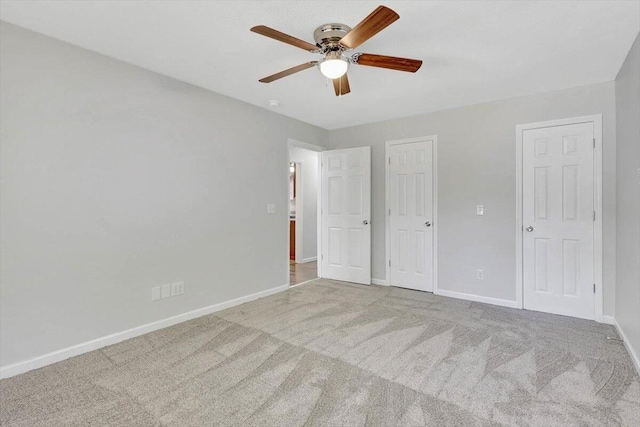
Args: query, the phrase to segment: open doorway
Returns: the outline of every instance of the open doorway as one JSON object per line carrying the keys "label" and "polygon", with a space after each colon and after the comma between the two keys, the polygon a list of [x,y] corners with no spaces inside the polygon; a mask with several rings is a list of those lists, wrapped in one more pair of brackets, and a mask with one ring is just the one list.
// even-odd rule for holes
{"label": "open doorway", "polygon": [[289,282],[292,286],[312,280],[318,277],[317,259],[318,213],[319,155],[317,150],[304,148],[305,144],[289,140],[289,185],[288,189],[289,199]]}

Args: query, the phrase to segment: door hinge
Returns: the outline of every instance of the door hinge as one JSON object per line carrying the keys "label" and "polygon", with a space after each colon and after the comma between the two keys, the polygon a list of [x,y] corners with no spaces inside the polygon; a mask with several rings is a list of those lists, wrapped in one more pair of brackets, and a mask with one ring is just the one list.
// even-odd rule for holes
{"label": "door hinge", "polygon": [[324,254],[321,254],[321,259],[324,259]]}
{"label": "door hinge", "polygon": [[596,146],[596,141],[594,137],[593,139],[593,148],[597,147]]}
{"label": "door hinge", "polygon": [[391,209],[388,209],[388,215],[391,216]]}
{"label": "door hinge", "polygon": [[391,260],[389,260],[388,263],[389,267],[391,267]]}
{"label": "door hinge", "polygon": [[593,292],[595,295],[596,291],[596,284],[593,284]]}
{"label": "door hinge", "polygon": [[593,211],[593,221],[596,221],[596,213],[597,212]]}

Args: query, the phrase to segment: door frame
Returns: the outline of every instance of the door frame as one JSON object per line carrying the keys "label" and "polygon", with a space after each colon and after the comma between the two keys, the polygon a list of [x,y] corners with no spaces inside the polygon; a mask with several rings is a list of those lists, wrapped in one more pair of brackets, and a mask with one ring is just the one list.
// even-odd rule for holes
{"label": "door frame", "polygon": [[602,184],[602,114],[585,116],[555,120],[516,125],[516,268],[516,300],[517,308],[524,309],[524,297],[523,232],[523,131],[541,128],[588,123],[593,123],[593,135],[595,140],[594,155],[594,207],[596,214],[596,218],[594,222],[594,270],[595,294],[594,321],[604,322],[603,307],[603,250],[602,231],[603,227]]}
{"label": "door frame", "polygon": [[[289,171],[289,166],[291,162],[290,148],[295,147],[317,152],[318,171],[317,210],[317,258],[321,252],[321,218],[320,214],[321,210],[321,171],[320,167],[321,163],[321,152],[328,148],[317,145],[306,143],[292,138],[288,138],[287,143],[287,163],[285,169],[287,172],[286,178],[287,192],[287,207],[282,217],[286,219],[287,241],[288,243],[290,238],[289,225],[289,208],[288,187],[290,178]],[[302,233],[298,233],[298,223],[296,218],[296,264],[298,261],[298,246],[303,247],[299,245],[297,239],[302,237]],[[289,272],[290,270],[288,254],[287,252],[286,262],[286,284],[291,287]],[[321,263],[317,261],[317,276],[321,278]],[[302,165],[302,168],[304,168],[303,162],[295,162]],[[296,216],[298,215],[298,209],[296,209]]]}
{"label": "door frame", "polygon": [[304,196],[303,188],[304,182],[303,173],[304,167],[303,162],[293,161],[295,165],[296,171],[295,181],[296,191],[295,204],[296,208],[295,229],[295,263],[300,263],[304,262],[303,257],[303,241],[304,219],[303,204]]}
{"label": "door frame", "polygon": [[390,280],[390,257],[391,253],[390,234],[390,217],[388,213],[390,208],[391,200],[390,188],[389,151],[391,146],[396,145],[427,141],[431,141],[433,149],[432,158],[433,198],[432,202],[433,216],[432,222],[433,238],[433,249],[432,253],[433,261],[433,275],[432,279],[433,285],[433,293],[438,295],[438,227],[439,225],[437,216],[438,210],[438,188],[437,145],[437,135],[432,135],[428,136],[385,141],[385,209],[384,213],[385,219],[385,281],[387,285],[391,285]]}

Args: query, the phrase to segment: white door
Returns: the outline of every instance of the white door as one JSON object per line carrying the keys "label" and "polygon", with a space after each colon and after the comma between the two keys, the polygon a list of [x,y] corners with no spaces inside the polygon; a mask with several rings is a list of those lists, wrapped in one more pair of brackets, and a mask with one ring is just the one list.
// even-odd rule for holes
{"label": "white door", "polygon": [[327,151],[322,152],[321,204],[322,218],[322,244],[321,267],[322,277],[338,280],[366,284],[371,283],[371,237],[370,233],[371,183],[370,147],[360,147],[358,148]]}
{"label": "white door", "polygon": [[390,249],[389,260],[389,273],[390,285],[425,291],[433,291],[433,141],[426,140],[418,142],[391,144],[387,151],[389,198],[389,207],[388,205]]}
{"label": "white door", "polygon": [[594,286],[594,137],[593,122],[527,130],[523,132],[523,256],[524,308],[539,311],[590,319],[594,318],[595,305]]}

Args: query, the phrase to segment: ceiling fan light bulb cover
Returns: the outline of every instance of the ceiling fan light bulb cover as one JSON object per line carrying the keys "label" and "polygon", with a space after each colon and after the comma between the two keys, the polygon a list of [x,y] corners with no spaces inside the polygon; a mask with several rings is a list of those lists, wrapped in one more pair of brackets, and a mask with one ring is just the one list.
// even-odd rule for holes
{"label": "ceiling fan light bulb cover", "polygon": [[336,79],[341,77],[347,72],[349,64],[341,55],[334,55],[328,54],[327,56],[319,65],[321,73],[326,77],[330,79]]}

